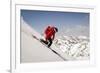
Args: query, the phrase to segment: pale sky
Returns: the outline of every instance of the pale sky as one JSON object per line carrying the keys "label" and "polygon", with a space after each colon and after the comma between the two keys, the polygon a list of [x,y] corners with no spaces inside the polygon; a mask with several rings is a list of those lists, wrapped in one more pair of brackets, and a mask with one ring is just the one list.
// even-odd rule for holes
{"label": "pale sky", "polygon": [[26,10],[21,10],[21,16],[24,20],[25,22],[29,24],[33,28],[41,34],[42,32],[43,34],[43,32],[46,27],[46,26],[51,25],[55,26],[57,27],[59,32],[56,34],[60,36],[61,35],[68,35],[81,36],[79,35],[84,36],[89,36],[89,13],[80,13],[76,12],[78,13],[74,12],[64,12],[48,11],[42,11]]}

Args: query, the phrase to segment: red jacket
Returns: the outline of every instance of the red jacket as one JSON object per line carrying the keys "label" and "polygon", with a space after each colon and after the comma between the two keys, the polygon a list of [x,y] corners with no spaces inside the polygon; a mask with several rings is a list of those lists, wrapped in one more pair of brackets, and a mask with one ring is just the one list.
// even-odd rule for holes
{"label": "red jacket", "polygon": [[48,40],[50,38],[53,40],[55,36],[55,32],[54,27],[48,26],[45,30],[45,39]]}

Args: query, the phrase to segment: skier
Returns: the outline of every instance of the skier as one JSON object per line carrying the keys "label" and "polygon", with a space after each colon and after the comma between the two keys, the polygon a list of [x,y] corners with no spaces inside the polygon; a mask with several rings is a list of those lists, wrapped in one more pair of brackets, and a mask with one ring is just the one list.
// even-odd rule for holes
{"label": "skier", "polygon": [[44,32],[45,36],[45,40],[41,39],[41,41],[45,43],[45,45],[46,43],[49,48],[52,44],[52,40],[53,41],[55,37],[55,33],[59,31],[58,30],[57,28],[52,26],[48,26],[45,30]]}

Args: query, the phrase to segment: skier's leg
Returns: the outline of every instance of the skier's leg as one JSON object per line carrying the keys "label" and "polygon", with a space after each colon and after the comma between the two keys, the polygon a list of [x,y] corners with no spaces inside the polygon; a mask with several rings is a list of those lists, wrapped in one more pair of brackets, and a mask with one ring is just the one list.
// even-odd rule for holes
{"label": "skier's leg", "polygon": [[49,48],[52,44],[52,39],[50,37],[48,40],[49,42],[48,46]]}
{"label": "skier's leg", "polygon": [[40,39],[40,41],[46,44],[48,44],[48,42],[42,39]]}

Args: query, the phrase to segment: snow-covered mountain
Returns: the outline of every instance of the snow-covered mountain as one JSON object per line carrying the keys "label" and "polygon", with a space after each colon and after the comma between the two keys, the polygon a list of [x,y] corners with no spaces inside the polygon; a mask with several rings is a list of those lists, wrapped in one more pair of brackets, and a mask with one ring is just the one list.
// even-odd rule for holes
{"label": "snow-covered mountain", "polygon": [[89,43],[89,38],[85,36],[80,36],[76,37],[72,36],[62,36],[58,38],[57,37],[54,43],[56,47],[62,51],[64,53],[65,53],[68,58],[68,60],[78,60],[89,59],[90,55],[89,50],[90,50]]}
{"label": "snow-covered mountain", "polygon": [[42,62],[50,62],[59,61],[63,61],[63,59],[54,53],[44,45],[42,44],[37,40],[32,37],[32,35],[34,35],[38,38],[42,38],[42,36],[30,26],[29,27],[29,23],[28,25],[22,18],[21,20],[21,54],[20,52],[21,58],[21,63],[27,63]]}
{"label": "snow-covered mountain", "polygon": [[[29,62],[43,62],[58,61],[63,61],[63,59],[56,54],[54,53],[48,48],[44,45],[42,44],[37,40],[32,37],[32,35],[34,35],[38,38],[42,38],[44,37],[39,34],[41,33],[39,33],[30,26],[22,19],[21,20],[21,60],[22,64],[24,61],[24,63]],[[80,36],[76,37],[72,36],[62,36],[58,38],[57,38],[54,40],[52,45],[51,48],[61,55],[65,60],[66,58],[66,61],[75,60],[83,60],[83,59],[85,60],[89,59],[90,54],[89,51],[90,50],[89,43],[89,38],[85,36]]]}

